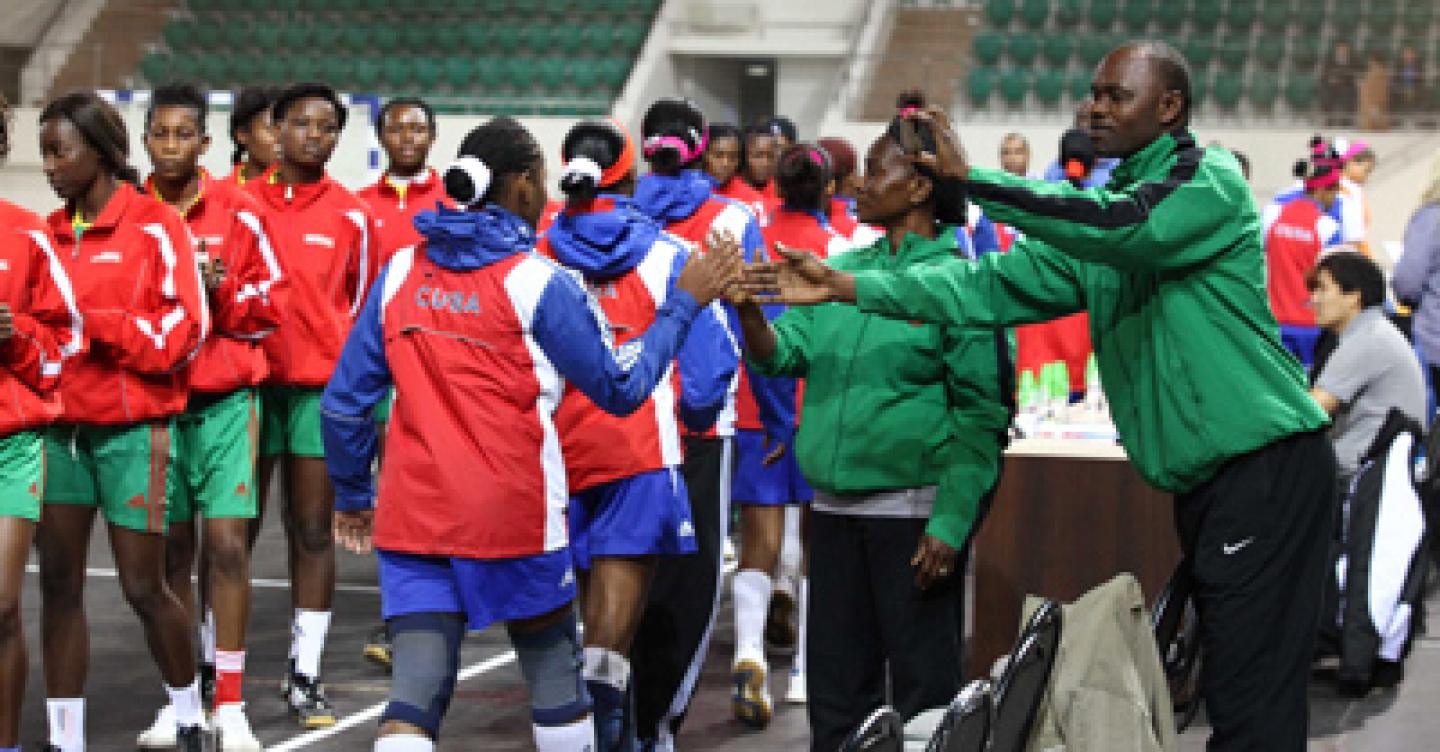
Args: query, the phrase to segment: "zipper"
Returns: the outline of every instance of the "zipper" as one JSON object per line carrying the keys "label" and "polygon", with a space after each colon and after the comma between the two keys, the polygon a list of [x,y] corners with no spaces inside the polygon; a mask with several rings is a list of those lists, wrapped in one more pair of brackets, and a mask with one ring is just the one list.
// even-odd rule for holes
{"label": "zipper", "polygon": [[443,331],[420,325],[412,324],[401,328],[400,333],[406,335],[419,333],[439,336],[494,351],[494,346],[482,340],[452,332]]}

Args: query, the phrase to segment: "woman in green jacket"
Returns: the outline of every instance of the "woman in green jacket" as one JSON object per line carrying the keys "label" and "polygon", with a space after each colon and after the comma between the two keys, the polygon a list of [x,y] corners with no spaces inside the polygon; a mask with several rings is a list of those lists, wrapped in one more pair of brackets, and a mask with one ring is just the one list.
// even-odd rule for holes
{"label": "woman in green jacket", "polygon": [[[945,705],[960,687],[962,571],[965,548],[998,480],[1010,410],[1011,351],[1005,329],[970,329],[892,320],[839,305],[797,308],[768,323],[754,300],[738,300],[746,354],[761,373],[806,378],[802,421],[794,446],[801,470],[816,492],[810,525],[809,715],[812,750],[830,752],[886,698],[887,670],[893,705],[908,718],[925,709]],[[845,271],[892,270],[931,264],[966,264],[947,225],[964,223],[965,199],[913,168],[901,145],[898,120],[870,147],[857,205],[861,221],[883,227],[886,235],[872,246],[832,256],[830,264]]]}

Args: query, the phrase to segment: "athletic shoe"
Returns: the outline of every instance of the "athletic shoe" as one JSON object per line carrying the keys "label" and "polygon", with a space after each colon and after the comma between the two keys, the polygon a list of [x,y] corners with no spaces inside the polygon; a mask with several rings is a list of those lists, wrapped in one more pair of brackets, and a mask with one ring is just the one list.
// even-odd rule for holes
{"label": "athletic shoe", "polygon": [[198,666],[199,685],[202,701],[202,707],[209,709],[215,707],[216,678],[215,664],[201,662]]}
{"label": "athletic shoe", "polygon": [[739,562],[736,548],[732,539],[728,536],[723,539],[722,546],[722,570],[725,575],[729,575],[733,574],[737,571]]}
{"label": "athletic shoe", "polygon": [[393,662],[392,648],[388,633],[388,629],[382,625],[371,632],[363,649],[363,656],[368,660],[378,665],[387,671],[391,670]]}
{"label": "athletic shoe", "polygon": [[787,704],[797,704],[802,705],[807,704],[808,700],[806,677],[805,673],[791,670],[789,682],[784,700]]}
{"label": "athletic shoe", "polygon": [[286,700],[295,719],[305,728],[322,728],[334,725],[337,721],[337,716],[325,695],[323,685],[317,680],[295,673],[289,677],[290,691]]}
{"label": "athletic shoe", "polygon": [[159,710],[153,724],[139,735],[136,742],[136,746],[141,749],[173,749],[177,743],[177,735],[176,716],[174,706],[168,704]]}
{"label": "athletic shoe", "polygon": [[179,729],[175,735],[175,743],[173,749],[179,752],[212,752],[215,748],[213,736],[207,733],[206,729],[198,725],[192,725]]}
{"label": "athletic shoe", "polygon": [[263,748],[253,732],[244,711],[244,702],[240,703],[228,703],[217,708],[212,720],[212,724],[218,736],[218,749],[222,752],[260,752]]}
{"label": "athletic shoe", "polygon": [[745,659],[737,662],[732,669],[732,711],[736,719],[757,729],[764,729],[771,720],[773,711],[771,698],[768,687],[768,672],[764,663],[751,659]]}
{"label": "athletic shoe", "polygon": [[765,628],[764,638],[769,648],[782,652],[795,649],[797,641],[797,629],[795,623],[796,603],[792,595],[782,589],[772,592]]}

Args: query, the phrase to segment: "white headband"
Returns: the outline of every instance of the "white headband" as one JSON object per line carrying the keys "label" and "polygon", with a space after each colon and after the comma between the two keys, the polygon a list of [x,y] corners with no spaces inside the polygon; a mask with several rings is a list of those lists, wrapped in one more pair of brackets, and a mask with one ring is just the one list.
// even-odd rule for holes
{"label": "white headband", "polygon": [[602,168],[594,161],[588,157],[580,156],[572,159],[564,165],[560,178],[562,183],[572,176],[581,177],[591,177],[595,186],[599,187],[601,183],[603,174]]}
{"label": "white headband", "polygon": [[484,162],[475,156],[462,156],[452,163],[449,169],[457,169],[465,173],[474,186],[475,192],[473,199],[468,202],[461,202],[456,199],[462,206],[468,207],[480,201],[488,190],[492,177],[492,172]]}

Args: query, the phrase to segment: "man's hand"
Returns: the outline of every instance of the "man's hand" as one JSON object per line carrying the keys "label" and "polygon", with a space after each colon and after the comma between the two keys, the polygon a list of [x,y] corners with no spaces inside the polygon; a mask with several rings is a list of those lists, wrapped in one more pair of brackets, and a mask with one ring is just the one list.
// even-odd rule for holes
{"label": "man's hand", "polygon": [[723,294],[739,277],[744,266],[743,255],[738,244],[731,239],[727,242],[709,243],[705,254],[692,254],[683,268],[675,286],[690,293],[702,308]]}
{"label": "man's hand", "polygon": [[958,551],[946,543],[926,533],[921,539],[910,564],[916,567],[915,584],[917,588],[926,589],[939,580],[953,575]]}
{"label": "man's hand", "polygon": [[922,153],[909,157],[915,165],[924,167],[938,177],[960,180],[969,179],[970,165],[958,138],[954,132],[948,115],[940,108],[932,106],[909,113],[906,118],[929,124],[934,137],[936,153]]}
{"label": "man's hand", "polygon": [[227,274],[227,270],[222,259],[212,258],[209,262],[201,265],[202,279],[208,293],[214,294],[223,282]]}
{"label": "man's hand", "polygon": [[854,302],[854,281],[851,275],[835,271],[809,252],[791,249],[777,243],[774,250],[783,260],[773,263],[753,264],[745,268],[742,286],[746,294],[758,296],[764,301],[790,305],[811,305],[829,302]]}
{"label": "man's hand", "polygon": [[8,303],[0,303],[0,341],[7,340],[14,336],[15,332],[13,315]]}
{"label": "man's hand", "polygon": [[333,515],[333,535],[335,542],[353,553],[360,554],[369,553],[372,549],[373,510],[363,510],[359,511],[336,511]]}
{"label": "man's hand", "polygon": [[[767,434],[765,434],[762,446],[763,449],[769,450],[762,460],[762,466],[770,466],[782,459],[787,450],[787,446],[784,442],[775,441]],[[770,448],[773,441],[774,449]]]}

